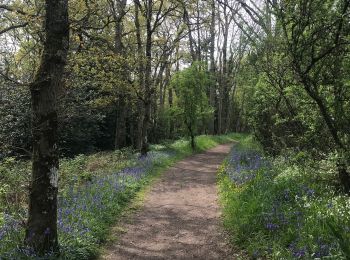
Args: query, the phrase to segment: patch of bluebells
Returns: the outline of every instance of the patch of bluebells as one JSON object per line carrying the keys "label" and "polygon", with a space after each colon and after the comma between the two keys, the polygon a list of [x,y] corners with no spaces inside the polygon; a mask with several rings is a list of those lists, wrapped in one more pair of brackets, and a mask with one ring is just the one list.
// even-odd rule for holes
{"label": "patch of bluebells", "polygon": [[0,241],[1,241],[7,237],[13,230],[16,230],[20,228],[21,224],[21,222],[10,215],[5,213],[3,216],[3,224],[0,229]]}
{"label": "patch of bluebells", "polygon": [[299,238],[294,241],[288,246],[288,250],[290,251],[293,258],[306,258],[320,259],[324,257],[329,257],[331,254],[331,249],[337,247],[335,243],[331,244],[326,242],[321,238],[317,238],[314,244],[316,245],[313,251],[308,246],[302,245],[301,246],[302,242],[299,239]]}
{"label": "patch of bluebells", "polygon": [[[280,195],[275,197],[273,203],[269,212],[265,214],[265,226],[267,230],[272,231],[278,230],[288,226],[293,225],[298,229],[302,228],[304,218],[302,210],[297,208],[299,207],[295,204],[298,200],[305,197],[309,199],[313,198],[315,195],[315,191],[305,185],[302,185],[293,189],[294,190],[286,189],[282,190]],[[294,210],[287,210],[283,207],[286,205],[293,205]]]}
{"label": "patch of bluebells", "polygon": [[29,247],[23,247],[18,247],[14,248],[10,251],[4,254],[4,259],[16,260],[19,259],[31,259],[40,260],[57,259],[57,257],[55,258],[56,255],[55,254],[53,251],[49,252],[42,256],[37,256],[33,249]]}
{"label": "patch of bluebells", "polygon": [[298,210],[284,210],[282,209],[280,204],[276,203],[274,203],[270,211],[264,214],[263,220],[264,224],[265,227],[268,232],[272,232],[281,231],[285,228],[289,228],[292,224],[298,230],[302,229],[303,223],[303,218],[304,216],[302,211]]}
{"label": "patch of bluebells", "polygon": [[288,247],[288,248],[291,252],[292,256],[295,258],[302,258],[306,256],[308,251],[306,246],[299,247],[297,243],[295,242],[291,243]]}
{"label": "patch of bluebells", "polygon": [[[83,240],[89,243],[99,243],[94,236],[94,223],[88,223],[91,218],[102,221],[109,214],[119,209],[118,198],[129,187],[136,185],[150,173],[153,166],[161,163],[175,156],[174,152],[150,151],[147,156],[140,156],[136,158],[132,166],[123,169],[116,173],[104,176],[95,176],[83,185],[78,185],[72,182],[58,198],[58,229],[60,240],[62,244],[69,244],[69,241],[76,240]],[[0,227],[0,241],[4,241],[5,238],[16,233],[24,232],[20,222],[9,215],[4,215],[3,223]],[[36,258],[31,248],[21,248],[16,245],[1,255],[4,250],[4,243],[0,243],[0,260],[3,256],[7,259],[15,259],[19,255],[31,258]],[[22,238],[18,234],[18,244],[20,244]]]}
{"label": "patch of bluebells", "polygon": [[317,241],[317,245],[316,249],[314,253],[314,257],[316,258],[320,258],[329,256],[331,253],[332,246],[333,247],[337,246],[335,245],[330,245],[326,242],[322,240],[324,239],[318,238]]}
{"label": "patch of bluebells", "polygon": [[244,184],[254,179],[256,176],[257,171],[263,168],[269,167],[268,161],[263,158],[259,152],[252,150],[243,150],[234,148],[231,152],[228,159],[228,164],[226,170],[230,178],[235,184],[239,186]]}
{"label": "patch of bluebells", "polygon": [[265,213],[263,220],[265,224],[264,225],[267,231],[272,233],[279,232],[283,232],[289,228],[292,228],[297,233],[297,239],[288,246],[288,248],[293,258],[306,258],[304,257],[320,258],[330,256],[331,250],[336,245],[332,245],[319,238],[314,244],[317,246],[313,249],[302,244],[299,237],[303,230],[306,216],[302,208],[296,203],[303,198],[310,199],[315,198],[315,190],[312,189],[305,185],[301,185],[293,188],[293,190],[287,189],[282,190],[280,196],[276,196],[269,212]]}
{"label": "patch of bluebells", "polygon": [[[279,233],[281,234],[287,230],[295,230],[296,239],[290,243],[287,249],[292,257],[296,259],[307,258],[320,258],[330,256],[332,251],[336,246],[319,237],[310,244],[314,245],[311,247],[302,242],[301,235],[304,231],[306,214],[304,207],[309,207],[309,201],[315,199],[318,195],[314,189],[302,183],[298,184],[294,183],[292,189],[288,188],[284,188],[275,190],[276,194],[269,200],[271,204],[265,205],[265,209],[260,218],[260,223],[267,233],[274,237]],[[271,164],[257,151],[238,149],[235,147],[230,154],[228,158],[228,163],[225,170],[231,180],[236,186],[249,185],[251,180],[255,179],[259,171],[263,170],[269,172],[272,168]],[[262,181],[269,185],[273,185],[273,173],[271,174],[264,174]],[[257,257],[260,255],[259,250],[255,250],[252,257]],[[272,251],[267,250],[268,255],[272,253]],[[333,207],[329,203],[328,208]]]}

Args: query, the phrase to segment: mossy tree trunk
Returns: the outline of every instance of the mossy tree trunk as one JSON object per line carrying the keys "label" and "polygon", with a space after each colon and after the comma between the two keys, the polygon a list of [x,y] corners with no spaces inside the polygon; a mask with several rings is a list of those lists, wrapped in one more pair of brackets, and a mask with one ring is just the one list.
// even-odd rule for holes
{"label": "mossy tree trunk", "polygon": [[44,45],[44,50],[41,58],[41,62],[34,81],[30,86],[32,106],[32,125],[33,145],[32,168],[32,178],[30,187],[28,220],[25,238],[25,243],[29,246],[33,247],[37,254],[41,255],[51,251],[58,251],[57,222],[57,205],[58,175],[59,163],[57,142],[58,144],[57,128],[58,124],[57,109],[57,94],[63,83],[62,79],[69,46],[68,1],[69,0],[45,0],[45,7],[46,11],[45,20],[45,25],[46,39]]}

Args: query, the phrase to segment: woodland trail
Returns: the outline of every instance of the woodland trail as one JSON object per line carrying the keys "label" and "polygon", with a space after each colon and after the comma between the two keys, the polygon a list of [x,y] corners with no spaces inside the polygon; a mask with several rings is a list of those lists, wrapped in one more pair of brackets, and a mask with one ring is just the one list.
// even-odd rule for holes
{"label": "woodland trail", "polygon": [[224,144],[202,153],[191,156],[177,163],[167,171],[146,196],[143,206],[138,210],[127,220],[122,221],[122,225],[126,232],[122,234],[116,243],[107,247],[100,259],[237,259],[230,251],[227,240],[221,227],[216,184],[216,171],[231,148],[233,144]]}

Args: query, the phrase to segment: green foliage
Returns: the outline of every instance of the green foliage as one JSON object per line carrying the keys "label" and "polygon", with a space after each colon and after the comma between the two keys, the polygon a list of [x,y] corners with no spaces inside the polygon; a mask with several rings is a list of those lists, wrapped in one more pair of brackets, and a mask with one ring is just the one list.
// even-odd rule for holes
{"label": "green foliage", "polygon": [[[153,145],[149,157],[140,160],[139,154],[127,149],[110,152],[105,152],[88,155],[79,155],[74,158],[61,160],[60,168],[59,195],[60,212],[59,235],[62,259],[89,259],[98,254],[98,250],[102,243],[106,241],[111,227],[130,204],[135,196],[166,168],[178,160],[193,153],[189,140],[182,139],[177,141],[157,145]],[[10,259],[21,259],[24,253],[28,255],[30,251],[24,250],[20,253],[17,249],[22,245],[24,233],[22,224],[18,226],[18,220],[24,221],[27,204],[26,202],[30,172],[30,163],[26,161],[19,161],[14,158],[8,158],[0,163],[0,234],[1,238],[0,249],[0,258],[11,256]],[[196,153],[213,147],[220,143],[230,142],[241,135],[232,134],[224,136],[199,136]],[[124,171],[131,174],[124,179],[119,179],[118,174]],[[137,179],[138,173],[141,168],[147,171],[141,179]],[[26,259],[35,259],[35,257],[26,257]],[[9,198],[17,198],[17,200],[9,200]],[[125,187],[119,190],[121,186]]]}
{"label": "green foliage", "polygon": [[6,84],[0,80],[0,152],[0,159],[7,155],[16,155],[20,154],[28,156],[28,151],[30,148],[30,105],[29,92],[27,88],[23,86],[16,86],[13,84]]}
{"label": "green foliage", "polygon": [[[306,151],[317,157],[325,153],[334,152],[337,142],[346,148],[349,144],[348,132],[349,110],[348,98],[350,94],[348,86],[349,78],[349,45],[346,44],[350,30],[348,19],[343,13],[348,9],[348,1],[306,1],[277,1],[266,7],[272,8],[276,23],[272,27],[273,33],[266,32],[266,36],[254,46],[254,50],[245,56],[241,63],[241,68],[237,74],[238,93],[250,91],[248,95],[236,97],[237,102],[244,101],[244,116],[248,121],[251,129],[266,151],[272,154],[282,154],[285,150]],[[336,130],[339,141],[336,141],[330,130],[333,126]]]}
{"label": "green foliage", "polygon": [[178,97],[177,103],[178,105],[178,109],[177,113],[181,116],[189,135],[193,139],[198,132],[199,125],[205,123],[209,119],[213,112],[213,110],[208,103],[207,92],[210,85],[210,80],[209,73],[205,70],[205,66],[200,63],[194,63],[190,67],[183,70],[174,75],[171,84],[177,91]]}
{"label": "green foliage", "polygon": [[334,192],[334,182],[332,181],[336,168],[333,161],[329,159],[319,161],[317,165],[313,160],[302,155],[289,154],[288,157],[268,158],[264,159],[270,161],[270,167],[266,168],[262,167],[253,171],[255,177],[246,183],[238,184],[232,176],[248,174],[239,167],[234,168],[232,173],[232,164],[235,158],[234,154],[242,150],[252,149],[251,144],[245,143],[233,148],[232,154],[221,168],[219,175],[220,198],[224,208],[224,224],[232,235],[232,241],[247,251],[253,258],[266,257],[274,259],[319,259],[325,257],[329,259],[347,259],[350,241],[349,231],[350,225],[350,202],[349,197]]}
{"label": "green foliage", "polygon": [[14,213],[22,219],[26,218],[25,212],[22,211],[24,205],[26,205],[27,201],[28,186],[30,179],[30,172],[31,168],[29,163],[25,161],[19,161],[12,157],[8,157],[0,162],[0,212],[4,213],[6,212],[10,214]]}

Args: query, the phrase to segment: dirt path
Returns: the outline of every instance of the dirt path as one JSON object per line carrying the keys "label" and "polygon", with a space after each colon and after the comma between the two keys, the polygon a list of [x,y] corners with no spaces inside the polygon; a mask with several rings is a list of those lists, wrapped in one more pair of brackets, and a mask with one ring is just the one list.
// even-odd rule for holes
{"label": "dirt path", "polygon": [[179,162],[168,170],[147,196],[143,206],[131,217],[132,219],[123,225],[126,231],[120,238],[116,244],[108,248],[100,259],[236,259],[231,254],[220,226],[220,215],[216,185],[216,171],[233,144],[227,144],[218,146],[204,153],[195,155]]}

